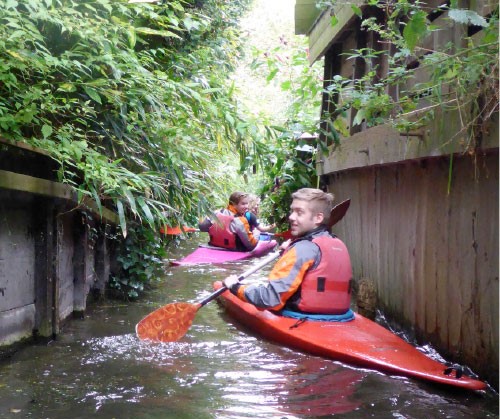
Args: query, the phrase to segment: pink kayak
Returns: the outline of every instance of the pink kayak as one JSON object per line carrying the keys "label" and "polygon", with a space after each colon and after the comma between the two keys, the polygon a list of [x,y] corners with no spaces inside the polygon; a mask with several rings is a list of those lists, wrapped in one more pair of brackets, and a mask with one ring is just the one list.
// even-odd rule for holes
{"label": "pink kayak", "polygon": [[228,250],[223,248],[206,245],[201,245],[193,252],[182,259],[171,261],[170,264],[174,266],[205,264],[217,264],[241,260],[258,257],[265,255],[271,251],[277,246],[277,242],[274,240],[266,241],[260,240],[254,250],[245,252]]}

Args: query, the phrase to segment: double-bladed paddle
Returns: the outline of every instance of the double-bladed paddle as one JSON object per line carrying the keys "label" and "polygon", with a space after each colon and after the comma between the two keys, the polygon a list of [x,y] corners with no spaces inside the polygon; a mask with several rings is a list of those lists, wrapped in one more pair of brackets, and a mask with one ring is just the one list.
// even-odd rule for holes
{"label": "double-bladed paddle", "polygon": [[[194,303],[182,302],[170,303],[154,311],[142,319],[136,326],[136,333],[139,339],[161,342],[173,342],[182,338],[190,327],[198,310],[205,305],[219,296],[228,289],[223,286],[202,300]],[[330,228],[343,218],[349,207],[350,203],[350,198],[335,206],[331,211],[329,223]],[[237,279],[241,281],[276,259],[282,253],[278,251],[272,253],[260,262],[243,273]]]}

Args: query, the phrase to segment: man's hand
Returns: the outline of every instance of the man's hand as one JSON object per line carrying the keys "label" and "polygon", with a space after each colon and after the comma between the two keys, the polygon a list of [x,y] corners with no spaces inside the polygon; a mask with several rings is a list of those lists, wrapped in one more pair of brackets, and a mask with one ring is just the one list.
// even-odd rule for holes
{"label": "man's hand", "polygon": [[231,287],[238,283],[239,283],[238,277],[235,275],[231,275],[229,276],[223,280],[223,283],[226,288],[231,289]]}
{"label": "man's hand", "polygon": [[289,239],[285,241],[279,246],[280,251],[281,250],[286,250],[290,245],[292,240],[291,239]]}

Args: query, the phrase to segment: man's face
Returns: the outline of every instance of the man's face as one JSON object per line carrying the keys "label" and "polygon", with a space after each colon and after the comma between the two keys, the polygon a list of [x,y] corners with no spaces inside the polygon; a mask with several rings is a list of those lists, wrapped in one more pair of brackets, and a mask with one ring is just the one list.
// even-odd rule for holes
{"label": "man's face", "polygon": [[307,201],[294,199],[291,206],[291,212],[289,216],[290,227],[291,235],[295,237],[300,237],[320,225],[323,220],[323,213],[318,213],[314,214],[310,207],[310,203]]}
{"label": "man's face", "polygon": [[239,203],[234,206],[238,213],[239,214],[243,215],[248,211],[249,203],[249,199],[247,198],[241,198],[239,202]]}

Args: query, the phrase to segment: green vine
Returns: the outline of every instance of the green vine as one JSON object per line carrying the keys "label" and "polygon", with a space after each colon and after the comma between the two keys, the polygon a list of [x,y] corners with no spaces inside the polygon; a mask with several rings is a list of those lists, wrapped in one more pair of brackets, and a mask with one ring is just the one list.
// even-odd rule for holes
{"label": "green vine", "polygon": [[[410,2],[398,0],[388,1],[369,0],[368,7],[361,9],[352,3],[353,10],[360,20],[360,28],[375,35],[383,49],[365,48],[345,53],[350,60],[362,61],[368,70],[364,75],[353,80],[338,76],[329,82],[327,92],[332,107],[339,111],[326,116],[332,128],[332,120],[338,132],[347,109],[353,109],[356,113],[353,124],[371,126],[387,123],[406,133],[428,125],[436,116],[438,112],[442,115],[449,111],[458,112],[461,128],[450,136],[441,138],[441,146],[459,140],[465,153],[474,153],[488,128],[492,115],[498,113],[499,90],[498,85],[498,9],[485,18],[473,10],[459,9],[456,1],[432,9],[422,2]],[[446,43],[435,49],[424,48],[424,41],[441,28],[432,23],[430,16],[446,14],[449,25],[463,25],[465,35],[461,43]],[[386,77],[379,78],[378,69],[385,58],[389,66]],[[330,129],[323,132],[326,138],[336,141],[339,137]],[[428,81],[413,83],[417,73],[428,75]],[[321,2],[335,11],[336,1]],[[390,86],[398,90],[398,95],[386,93]],[[472,34],[467,36],[467,28]]]}

